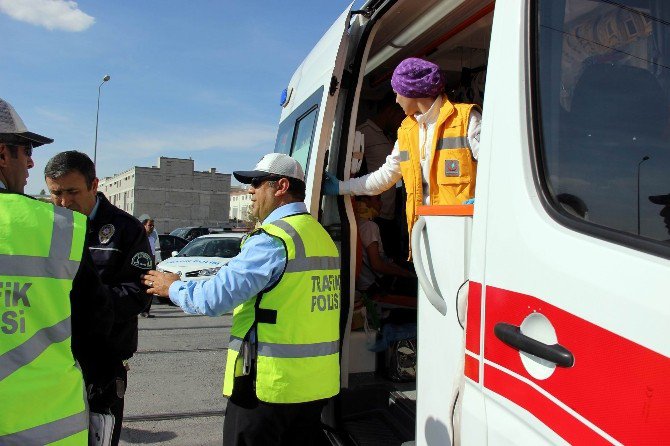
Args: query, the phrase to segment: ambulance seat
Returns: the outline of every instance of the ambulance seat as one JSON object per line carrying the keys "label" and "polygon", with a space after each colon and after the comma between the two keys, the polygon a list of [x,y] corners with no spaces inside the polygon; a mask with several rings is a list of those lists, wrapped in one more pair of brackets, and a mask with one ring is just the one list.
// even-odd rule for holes
{"label": "ambulance seat", "polygon": [[[397,294],[375,294],[370,296],[373,301],[385,308],[396,308],[417,309],[417,297]],[[358,283],[360,274],[362,270],[363,264],[362,260],[363,254],[363,247],[360,235],[357,234],[356,259],[356,283]]]}

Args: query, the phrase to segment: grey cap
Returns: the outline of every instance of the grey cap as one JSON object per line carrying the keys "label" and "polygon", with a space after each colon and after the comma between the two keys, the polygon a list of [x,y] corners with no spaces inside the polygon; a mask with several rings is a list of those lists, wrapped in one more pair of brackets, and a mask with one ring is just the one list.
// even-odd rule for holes
{"label": "grey cap", "polygon": [[11,143],[15,143],[19,144],[27,140],[31,142],[33,147],[37,147],[46,144],[52,143],[53,139],[45,137],[35,133],[28,131],[24,123],[13,107],[9,103],[0,98],[0,142]]}
{"label": "grey cap", "polygon": [[663,194],[665,195],[661,195],[649,196],[649,199],[652,203],[660,205],[670,205],[670,194]]}
{"label": "grey cap", "polygon": [[237,180],[244,184],[250,184],[253,178],[259,178],[272,175],[293,178],[304,182],[304,174],[301,165],[294,159],[286,154],[276,153],[271,153],[264,156],[256,165],[253,170],[247,171],[234,171],[233,174]]}

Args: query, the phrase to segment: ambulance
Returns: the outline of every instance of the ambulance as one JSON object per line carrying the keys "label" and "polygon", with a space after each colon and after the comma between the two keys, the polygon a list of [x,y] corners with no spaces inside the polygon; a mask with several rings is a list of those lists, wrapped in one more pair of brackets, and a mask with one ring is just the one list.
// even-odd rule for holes
{"label": "ambulance", "polygon": [[[332,444],[379,445],[429,445],[670,444],[670,1],[660,0],[373,0],[345,9],[296,70],[281,97],[282,108],[275,150],[295,157],[306,171],[308,209],[338,242],[342,260],[342,391],[323,415]],[[323,195],[325,172],[344,180],[356,174],[370,153],[358,128],[365,120],[379,118],[394,97],[389,80],[396,65],[406,57],[421,57],[436,63],[446,72],[446,94],[452,102],[477,103],[483,110],[476,178],[475,205],[421,206],[411,234],[403,236],[403,187],[396,188],[397,246],[387,246],[410,256],[419,282],[416,300],[416,381],[396,383],[384,376],[384,356],[370,352],[370,332],[357,328],[357,224],[350,197]],[[438,182],[455,181],[438,170]]]}

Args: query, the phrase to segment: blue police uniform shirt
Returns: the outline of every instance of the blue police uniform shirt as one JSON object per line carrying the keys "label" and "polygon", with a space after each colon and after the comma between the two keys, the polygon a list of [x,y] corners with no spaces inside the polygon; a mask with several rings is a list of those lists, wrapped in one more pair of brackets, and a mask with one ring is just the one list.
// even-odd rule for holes
{"label": "blue police uniform shirt", "polygon": [[94,220],[96,214],[99,207],[99,205],[100,201],[98,197],[96,197],[96,203],[93,208],[89,216],[88,215],[88,220],[90,221]]}
{"label": "blue police uniform shirt", "polygon": [[[212,278],[206,281],[176,281],[169,287],[169,296],[171,300],[189,314],[202,314],[210,316],[218,316],[230,311],[275,283],[280,279],[286,264],[286,253],[282,242],[278,239],[261,232],[246,241],[240,253],[227,264]],[[267,224],[287,216],[307,212],[306,205],[302,202],[297,202],[284,205],[276,209],[264,220],[263,224]]]}

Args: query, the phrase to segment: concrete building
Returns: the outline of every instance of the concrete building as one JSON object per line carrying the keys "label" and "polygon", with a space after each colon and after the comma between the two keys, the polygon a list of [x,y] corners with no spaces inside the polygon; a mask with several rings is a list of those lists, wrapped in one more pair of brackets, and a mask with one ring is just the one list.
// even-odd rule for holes
{"label": "concrete building", "polygon": [[149,167],[134,167],[124,172],[100,180],[99,190],[107,196],[111,203],[137,217],[147,214],[154,218],[157,231],[163,233],[169,232],[178,227],[193,226],[220,227],[228,222],[231,185],[231,175],[219,173],[213,168],[205,172],[195,171],[193,159],[184,159],[160,157],[157,166]]}
{"label": "concrete building", "polygon": [[248,187],[244,186],[232,186],[230,194],[230,211],[229,216],[230,220],[243,221],[249,221],[249,214],[251,207],[251,195],[248,191]]}

